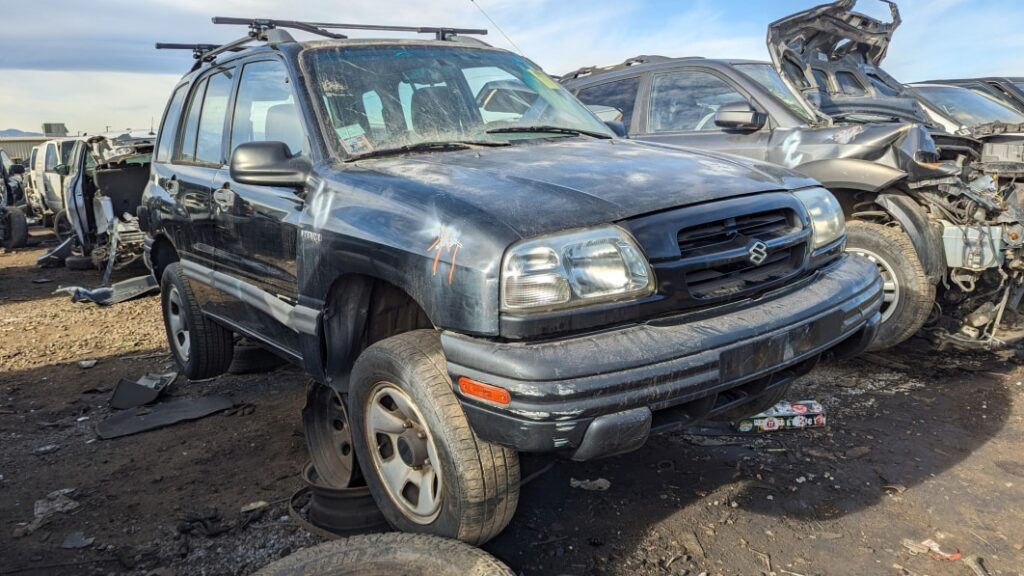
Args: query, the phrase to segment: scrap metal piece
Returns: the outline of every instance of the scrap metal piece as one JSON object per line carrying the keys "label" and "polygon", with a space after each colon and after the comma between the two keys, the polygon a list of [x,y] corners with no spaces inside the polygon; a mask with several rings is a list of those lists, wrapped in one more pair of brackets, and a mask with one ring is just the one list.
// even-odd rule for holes
{"label": "scrap metal piece", "polygon": [[170,384],[174,382],[178,375],[177,371],[163,374],[145,374],[136,381],[121,379],[116,386],[111,396],[110,403],[111,407],[122,410],[139,407],[154,402]]}
{"label": "scrap metal piece", "polygon": [[103,306],[113,305],[159,291],[159,287],[152,275],[147,274],[115,283],[111,286],[92,289],[77,286],[59,287],[53,294],[66,293],[70,295],[72,302],[91,302]]}
{"label": "scrap metal piece", "polygon": [[59,267],[63,265],[64,261],[72,252],[73,237],[69,237],[48,252],[36,259],[36,265],[43,268],[52,267]]}
{"label": "scrap metal piece", "polygon": [[196,398],[186,398],[171,400],[155,405],[152,409],[146,408],[120,412],[109,417],[96,425],[96,433],[100,439],[111,439],[157,429],[181,422],[199,419],[231,408],[234,404],[232,400],[224,396],[215,395]]}

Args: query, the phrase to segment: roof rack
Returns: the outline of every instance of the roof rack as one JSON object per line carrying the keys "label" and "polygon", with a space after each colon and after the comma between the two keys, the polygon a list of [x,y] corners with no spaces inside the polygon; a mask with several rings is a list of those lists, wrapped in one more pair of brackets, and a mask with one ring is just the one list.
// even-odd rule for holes
{"label": "roof rack", "polygon": [[238,51],[251,42],[260,41],[274,44],[294,42],[294,38],[281,28],[294,29],[333,39],[347,39],[346,35],[330,31],[336,29],[394,31],[434,34],[437,40],[446,41],[456,41],[458,35],[485,35],[489,32],[485,29],[477,29],[442,27],[418,27],[309,22],[253,18],[213,17],[212,22],[216,24],[249,26],[249,35],[222,45],[203,44],[157,43],[156,49],[175,49],[192,50],[196,61],[191,71],[198,69],[205,62],[212,62],[218,55],[230,51]]}
{"label": "roof rack", "polygon": [[452,40],[456,36],[461,34],[472,35],[485,35],[489,32],[485,29],[476,29],[445,27],[421,27],[355,24],[314,22],[282,20],[223,17],[215,17],[211,19],[214,24],[245,25],[250,26],[250,35],[257,36],[275,28],[290,28],[307,32],[334,39],[344,39],[348,36],[330,31],[335,29],[357,30],[392,31],[434,34],[437,40]]}

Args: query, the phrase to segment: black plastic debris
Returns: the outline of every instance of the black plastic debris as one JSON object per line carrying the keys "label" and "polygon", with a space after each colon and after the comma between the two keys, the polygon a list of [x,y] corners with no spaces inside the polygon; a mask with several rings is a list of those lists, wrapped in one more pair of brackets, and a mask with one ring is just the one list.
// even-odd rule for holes
{"label": "black plastic debris", "polygon": [[181,422],[199,419],[231,408],[234,404],[232,400],[223,396],[206,396],[198,398],[185,398],[169,400],[150,407],[144,407],[124,411],[114,414],[97,424],[96,433],[102,439],[109,439],[132,435],[172,425]]}
{"label": "black plastic debris", "polygon": [[66,258],[72,254],[72,244],[73,238],[68,238],[45,254],[39,257],[36,262],[37,266],[45,268],[54,267],[59,267],[63,265]]}
{"label": "black plastic debris", "polygon": [[110,406],[116,409],[124,410],[143,406],[154,402],[163,392],[178,376],[177,371],[163,374],[146,374],[135,381],[121,379],[115,387],[110,400]]}
{"label": "black plastic debris", "polygon": [[103,306],[107,306],[119,303],[159,291],[159,287],[152,275],[144,275],[115,283],[109,287],[102,287],[91,289],[80,287],[61,287],[53,292],[70,294],[72,302],[90,302]]}

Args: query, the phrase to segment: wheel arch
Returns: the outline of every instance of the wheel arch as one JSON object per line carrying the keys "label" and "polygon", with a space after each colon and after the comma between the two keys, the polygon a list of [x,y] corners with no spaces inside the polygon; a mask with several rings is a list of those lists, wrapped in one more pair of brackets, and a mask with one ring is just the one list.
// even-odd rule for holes
{"label": "wheel arch", "polygon": [[149,252],[149,261],[152,272],[158,284],[162,276],[164,270],[171,264],[180,260],[178,252],[172,240],[166,235],[162,233],[154,236]]}
{"label": "wheel arch", "polygon": [[393,336],[414,330],[435,327],[422,305],[401,287],[381,278],[369,275],[352,273],[343,275],[335,279],[328,290],[318,331],[320,343],[320,367],[326,383],[343,394],[347,393],[353,364],[362,351],[374,343]]}

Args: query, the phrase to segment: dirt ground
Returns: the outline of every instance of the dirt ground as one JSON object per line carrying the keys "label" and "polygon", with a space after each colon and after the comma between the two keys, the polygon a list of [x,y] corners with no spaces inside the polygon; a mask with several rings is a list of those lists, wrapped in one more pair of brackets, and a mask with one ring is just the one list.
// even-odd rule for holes
{"label": "dirt ground", "polygon": [[[790,399],[819,399],[828,409],[829,427],[821,430],[737,436],[718,426],[657,437],[636,453],[586,464],[562,461],[524,486],[518,512],[509,529],[484,547],[524,576],[604,574],[623,575],[972,575],[967,563],[912,554],[902,543],[934,539],[943,549],[981,558],[991,575],[1024,574],[1024,372],[1018,359],[1007,355],[938,353],[919,340],[895,351],[839,363],[825,363],[799,382]],[[307,459],[299,415],[306,379],[298,369],[282,368],[270,373],[175,384],[171,396],[228,395],[239,408],[196,421],[113,440],[98,440],[93,427],[112,413],[107,400],[117,380],[170,369],[157,296],[103,308],[51,294],[58,285],[97,285],[100,273],[36,269],[33,262],[44,250],[35,248],[0,255],[0,575],[194,575],[249,574],[270,561],[319,540],[288,519],[287,500],[302,484],[298,474]],[[35,502],[62,488],[77,505],[28,535],[16,537],[32,519]],[[569,487],[571,479],[608,479],[611,488],[601,492]],[[240,507],[262,499],[271,508],[256,517],[241,514]],[[61,547],[74,532],[93,542],[79,550]],[[526,472],[543,467],[545,460],[524,459]],[[79,366],[82,360],[97,360],[91,369]]]}

